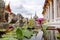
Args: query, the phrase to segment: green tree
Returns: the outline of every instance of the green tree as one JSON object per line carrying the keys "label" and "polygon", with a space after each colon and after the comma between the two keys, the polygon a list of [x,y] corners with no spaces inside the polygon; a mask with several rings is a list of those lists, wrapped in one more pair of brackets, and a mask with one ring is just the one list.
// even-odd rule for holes
{"label": "green tree", "polygon": [[34,23],[33,19],[29,19],[28,22],[29,27],[30,26],[34,25]]}

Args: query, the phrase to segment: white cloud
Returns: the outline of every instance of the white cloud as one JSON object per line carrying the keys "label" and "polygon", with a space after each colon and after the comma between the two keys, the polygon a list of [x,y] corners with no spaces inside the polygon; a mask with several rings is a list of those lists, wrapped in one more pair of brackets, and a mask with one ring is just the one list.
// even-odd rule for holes
{"label": "white cloud", "polygon": [[22,13],[22,14],[30,17],[30,16],[35,14],[35,10],[36,11],[38,16],[41,17],[43,17],[41,13],[42,13],[42,11],[43,5],[45,0],[5,0],[6,4],[10,2],[10,5],[13,12],[18,13]]}

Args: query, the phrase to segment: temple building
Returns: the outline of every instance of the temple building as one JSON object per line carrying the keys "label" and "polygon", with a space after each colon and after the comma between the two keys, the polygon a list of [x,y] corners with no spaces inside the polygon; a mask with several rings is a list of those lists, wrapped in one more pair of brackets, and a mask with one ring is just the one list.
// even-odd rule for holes
{"label": "temple building", "polygon": [[54,26],[60,26],[60,0],[45,0],[45,4],[44,5],[42,14],[43,14],[45,19],[47,19],[49,23],[48,23],[51,27],[51,25]]}
{"label": "temple building", "polygon": [[[43,12],[42,13],[44,17],[48,22],[46,24],[51,27],[60,28],[60,0],[45,0],[45,2],[43,8]],[[51,34],[50,39],[51,40],[58,40],[56,36],[54,35],[59,32],[55,31],[57,30],[52,31],[54,30],[50,30],[51,32],[50,36]]]}

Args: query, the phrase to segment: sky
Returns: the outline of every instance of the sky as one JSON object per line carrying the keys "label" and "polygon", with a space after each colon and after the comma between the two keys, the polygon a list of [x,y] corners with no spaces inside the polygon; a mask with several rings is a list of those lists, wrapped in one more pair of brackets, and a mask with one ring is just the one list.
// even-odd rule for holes
{"label": "sky", "polygon": [[36,13],[39,18],[43,17],[41,13],[42,13],[43,9],[43,7],[45,0],[4,0],[7,6],[8,3],[10,3],[10,5],[12,12],[16,13],[15,14],[19,13],[23,15],[25,17],[26,17],[30,18],[32,15],[32,18],[35,14]]}

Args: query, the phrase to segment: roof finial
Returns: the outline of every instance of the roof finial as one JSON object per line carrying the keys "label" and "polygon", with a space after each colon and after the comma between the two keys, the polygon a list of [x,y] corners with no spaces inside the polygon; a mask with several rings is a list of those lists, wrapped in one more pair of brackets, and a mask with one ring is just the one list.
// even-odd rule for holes
{"label": "roof finial", "polygon": [[5,6],[5,10],[11,12],[10,5],[10,1],[7,6],[6,4]]}

